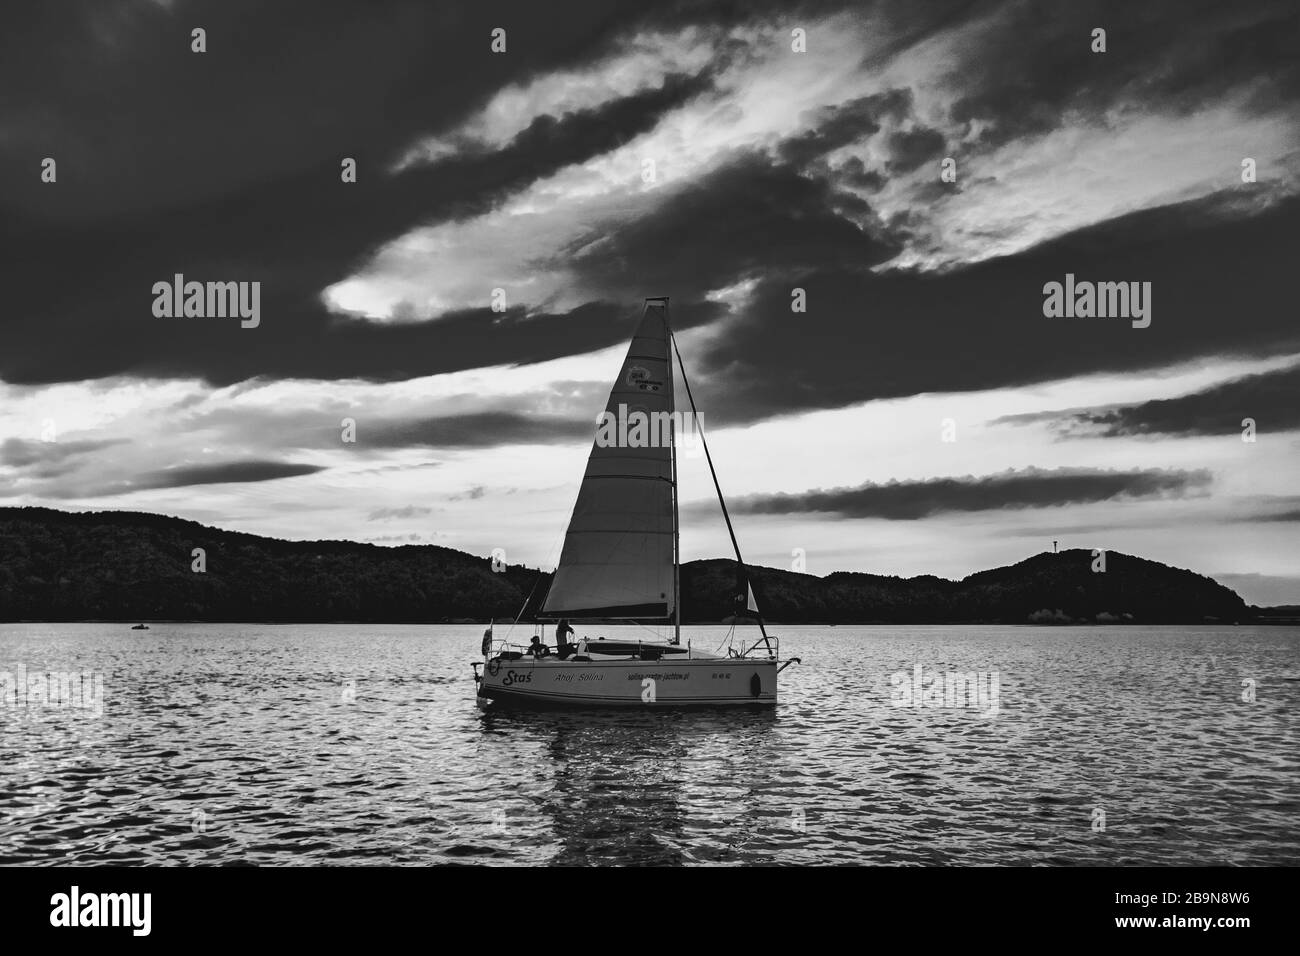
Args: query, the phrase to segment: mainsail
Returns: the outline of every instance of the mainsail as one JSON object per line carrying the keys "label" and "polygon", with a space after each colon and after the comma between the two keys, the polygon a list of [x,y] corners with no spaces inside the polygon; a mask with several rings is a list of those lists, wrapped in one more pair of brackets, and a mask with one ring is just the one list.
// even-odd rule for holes
{"label": "mainsail", "polygon": [[645,311],[609,397],[588,462],[553,581],[541,612],[546,618],[668,619],[675,606],[674,557],[673,388],[666,300],[647,300]]}

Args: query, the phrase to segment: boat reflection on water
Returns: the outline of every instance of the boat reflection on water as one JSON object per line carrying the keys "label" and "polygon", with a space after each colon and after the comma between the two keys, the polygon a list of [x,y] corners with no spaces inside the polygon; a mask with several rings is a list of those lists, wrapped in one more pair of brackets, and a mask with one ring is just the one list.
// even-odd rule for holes
{"label": "boat reflection on water", "polygon": [[570,710],[562,711],[484,711],[483,730],[508,740],[528,739],[535,763],[531,772],[547,780],[534,802],[538,837],[554,845],[549,865],[676,865],[715,862],[761,861],[769,854],[752,855],[754,837],[765,829],[758,805],[783,759],[776,755],[777,718],[772,710],[648,711]]}

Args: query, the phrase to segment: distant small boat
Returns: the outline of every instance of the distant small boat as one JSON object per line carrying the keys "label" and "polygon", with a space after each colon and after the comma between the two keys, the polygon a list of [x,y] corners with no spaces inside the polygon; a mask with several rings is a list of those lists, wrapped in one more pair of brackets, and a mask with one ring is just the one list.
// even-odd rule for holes
{"label": "distant small boat", "polygon": [[142,623],[135,625],[130,629],[135,630],[149,630],[149,626]]}
{"label": "distant small boat", "polygon": [[[673,339],[666,298],[646,299],[644,314],[613,387],[581,485],[559,562],[538,619],[565,622],[652,622],[672,628],[668,641],[585,638],[573,645],[560,630],[555,647],[546,647],[537,636],[529,646],[493,640],[491,625],[482,642],[483,662],[473,662],[480,703],[586,706],[776,705],[778,673],[799,658],[780,660],[778,640],[766,632],[701,429],[699,435],[734,549],[737,564],[736,609],[730,623],[756,622],[761,638],[718,653],[681,645],[681,602],[677,474],[678,429],[686,426],[674,420]],[[630,437],[643,422],[661,423],[668,420],[667,441],[630,441]],[[642,417],[626,440],[611,441],[610,424],[617,420],[626,429],[630,413]],[[698,429],[698,417],[678,351],[681,379]]]}

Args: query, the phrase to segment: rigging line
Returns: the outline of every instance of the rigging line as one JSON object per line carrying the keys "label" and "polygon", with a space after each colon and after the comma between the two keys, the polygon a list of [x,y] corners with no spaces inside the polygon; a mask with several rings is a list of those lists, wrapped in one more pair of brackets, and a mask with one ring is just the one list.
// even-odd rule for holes
{"label": "rigging line", "polygon": [[[674,334],[670,331],[669,335],[676,355],[682,378],[682,382],[685,387],[707,462],[738,563],[744,574],[747,589],[751,587],[746,565],[743,559],[720,485],[711,457],[702,425],[685,370],[683,361]],[[764,642],[770,654],[771,647],[764,625],[761,612],[755,611]],[[747,602],[748,594],[742,597]]]}
{"label": "rigging line", "polygon": [[[676,427],[677,418],[672,414],[676,410],[675,387],[671,355],[666,355],[666,376],[669,386],[669,395],[670,447],[672,519],[673,603],[673,645],[680,645],[682,615],[681,608],[681,552],[679,496],[679,472]],[[671,339],[671,330],[667,300],[664,299],[663,310],[665,332]]]}
{"label": "rigging line", "polygon": [[[567,536],[567,527],[555,540],[549,551],[545,564],[552,564],[551,576],[553,581]],[[542,579],[547,573],[539,566],[534,585],[519,614],[509,627],[506,634],[508,638],[526,610],[531,599]],[[533,615],[533,623],[535,630],[540,623],[538,616],[543,610],[544,599],[536,608]]]}
{"label": "rigging line", "polygon": [[653,624],[649,624],[642,621],[637,620],[632,622],[633,625],[653,635],[657,638],[663,638],[662,625],[657,623]]}
{"label": "rigging line", "polygon": [[508,641],[514,629],[527,609],[532,598],[545,573],[539,568],[533,586],[515,618],[507,628],[506,634],[504,640]]}

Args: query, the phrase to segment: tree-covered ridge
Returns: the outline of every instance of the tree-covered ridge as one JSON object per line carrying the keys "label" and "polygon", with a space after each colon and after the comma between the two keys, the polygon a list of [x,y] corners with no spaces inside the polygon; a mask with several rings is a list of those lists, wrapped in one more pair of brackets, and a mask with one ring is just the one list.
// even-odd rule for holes
{"label": "tree-covered ridge", "polygon": [[[0,508],[0,620],[161,620],[419,623],[514,618],[531,592],[527,620],[545,595],[548,575],[514,564],[494,572],[491,560],[432,545],[389,547],[345,541],[292,542],[221,530],[176,518],[133,512],[69,513],[40,508]],[[1255,612],[1234,592],[1207,577],[1117,552],[1106,553],[1105,571],[1095,571],[1092,551],[1038,554],[1012,566],[980,572],[957,582],[926,575],[909,579],[843,571],[821,577],[767,568],[750,568],[755,593],[768,621],[793,623],[1058,623],[1077,622],[1191,623],[1252,620]],[[733,561],[717,559],[687,563],[682,569],[683,609],[687,622],[716,622],[734,613],[738,579]],[[203,548],[206,572],[193,571],[195,548]]]}
{"label": "tree-covered ridge", "polygon": [[[840,623],[1193,623],[1252,620],[1255,611],[1230,589],[1203,575],[1117,552],[1105,553],[1105,571],[1093,570],[1099,561],[1092,551],[1075,549],[1056,553],[1040,553],[1014,565],[978,572],[956,582],[928,575],[910,578],[838,571],[822,578],[770,569],[754,569],[754,589],[766,616],[776,620]],[[734,564],[725,561],[697,562],[684,580],[684,605],[707,617],[722,608],[714,598],[724,581],[734,580]]]}
{"label": "tree-covered ridge", "polygon": [[[0,510],[0,620],[161,619],[293,622],[348,621],[425,622],[462,618],[514,617],[537,574],[515,565],[494,573],[490,560],[437,546],[384,547],[347,541],[291,542],[210,528],[191,521],[143,513],[117,512],[73,514],[32,508]],[[194,548],[204,549],[205,573],[192,571]]]}

